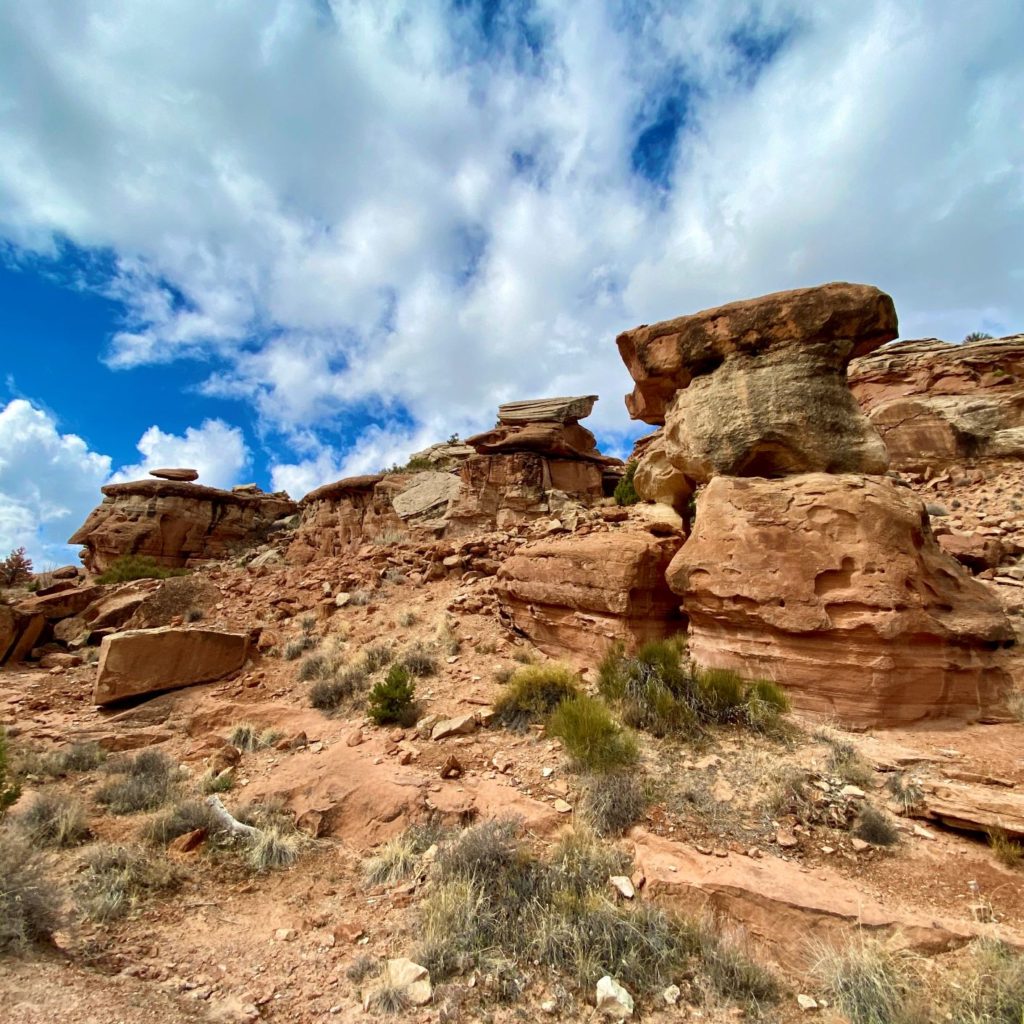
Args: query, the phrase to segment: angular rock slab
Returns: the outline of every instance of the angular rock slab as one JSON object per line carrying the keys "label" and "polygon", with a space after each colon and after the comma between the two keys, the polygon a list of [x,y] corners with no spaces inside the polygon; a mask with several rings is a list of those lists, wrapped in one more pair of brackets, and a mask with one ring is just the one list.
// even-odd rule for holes
{"label": "angular rock slab", "polygon": [[1014,638],[1010,623],[989,590],[938,547],[920,499],[885,479],[811,474],[779,480],[716,477],[699,496],[693,534],[668,568],[668,583],[682,598],[690,629],[690,653],[700,665],[734,669],[746,678],[765,677],[783,684],[798,709],[831,716],[849,725],[895,725],[931,718],[973,720],[1001,712],[1010,684],[1003,648]]}
{"label": "angular rock slab", "polygon": [[192,482],[198,480],[199,474],[197,470],[192,468],[157,468],[149,471],[149,475],[156,478],[174,481],[187,482]]}
{"label": "angular rock slab", "polygon": [[499,422],[508,425],[516,425],[534,422],[543,422],[574,423],[590,415],[599,396],[597,395],[547,398],[506,403],[499,407]]}
{"label": "angular rock slab", "polygon": [[249,638],[247,634],[204,629],[164,627],[150,630],[132,630],[105,637],[101,644],[94,698],[96,704],[105,705],[130,697],[182,688],[222,678],[243,667],[248,652]]}
{"label": "angular rock slab", "polygon": [[884,473],[889,461],[882,440],[858,407],[846,383],[846,368],[852,356],[866,354],[897,335],[897,321],[891,297],[870,286],[839,283],[763,296],[625,332],[616,339],[620,353],[637,385],[625,401],[632,417],[665,427],[661,438],[640,461],[638,494],[661,501],[672,468],[685,479],[681,492],[718,475],[781,477],[810,471]]}
{"label": "angular rock slab", "polygon": [[935,821],[952,828],[981,833],[999,830],[1016,839],[1024,838],[1024,794],[996,787],[949,782],[925,783],[923,800],[910,813],[915,817]]}
{"label": "angular rock slab", "polygon": [[645,531],[618,531],[532,544],[502,563],[495,587],[501,613],[546,653],[593,663],[618,639],[632,647],[647,640],[663,638],[684,628],[677,600],[665,582],[664,571],[683,540],[681,536],[657,537]]}

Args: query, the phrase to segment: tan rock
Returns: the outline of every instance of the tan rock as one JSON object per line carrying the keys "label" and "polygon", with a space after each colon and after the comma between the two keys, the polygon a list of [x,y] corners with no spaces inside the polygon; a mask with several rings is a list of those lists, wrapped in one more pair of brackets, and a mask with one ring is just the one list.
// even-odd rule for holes
{"label": "tan rock", "polygon": [[593,395],[588,396],[547,398],[506,403],[499,407],[499,422],[508,425],[536,422],[574,423],[589,416],[599,396]]}
{"label": "tan rock", "polygon": [[426,471],[421,473],[414,474],[404,487],[392,497],[392,507],[401,520],[414,522],[422,520],[442,518],[447,512],[450,504],[459,493],[460,485],[459,478],[450,473]]}
{"label": "tan rock", "polygon": [[467,735],[474,732],[478,729],[478,722],[476,716],[472,713],[441,720],[434,725],[430,737],[435,741],[454,736]]}
{"label": "tan rock", "polygon": [[101,645],[94,699],[97,704],[108,704],[127,697],[176,689],[219,679],[241,668],[248,652],[249,635],[214,630],[164,627],[156,629],[128,631],[105,637]]}
{"label": "tan rock", "polygon": [[501,565],[495,587],[501,613],[544,651],[555,656],[567,656],[593,663],[616,640],[632,645],[680,631],[683,626],[678,600],[665,584],[664,573],[674,553],[679,549],[681,537],[656,537],[644,531],[622,529],[614,534],[602,533],[530,544]]}
{"label": "tan rock", "polygon": [[668,582],[682,598],[690,623],[690,652],[698,664],[733,669],[746,677],[767,677],[783,684],[796,707],[858,725],[903,723],[929,718],[975,719],[1001,710],[1010,681],[1001,647],[1013,638],[1010,624],[991,593],[937,546],[919,498],[884,479],[813,474],[779,480],[716,478],[701,492],[693,535],[668,567]]}
{"label": "tan rock", "polygon": [[410,1003],[416,1006],[422,1006],[428,1004],[433,996],[428,969],[406,958],[396,958],[387,960],[385,972],[385,983],[391,987],[401,990]]}
{"label": "tan rock", "polygon": [[17,614],[25,616],[41,615],[49,619],[56,620],[80,614],[91,602],[103,593],[103,588],[99,586],[80,586],[62,590],[48,595],[32,597],[19,602],[15,607]]}
{"label": "tan rock", "polygon": [[997,539],[988,537],[975,533],[966,534],[954,533],[945,533],[937,538],[940,547],[959,562],[975,572],[997,567],[1003,559],[1005,550],[1003,544]]}
{"label": "tan rock", "polygon": [[161,468],[148,471],[149,475],[156,478],[174,481],[191,482],[198,480],[199,474],[197,470],[190,468]]}
{"label": "tan rock", "polygon": [[105,498],[68,542],[85,545],[85,564],[91,572],[102,572],[118,557],[130,553],[150,557],[163,566],[182,566],[190,559],[216,558],[227,555],[240,543],[253,542],[276,520],[295,511],[296,505],[284,494],[239,494],[189,483],[166,480],[144,480],[102,487]]}
{"label": "tan rock", "polygon": [[916,817],[939,822],[949,827],[987,834],[992,829],[1001,830],[1011,837],[1024,838],[1024,795],[1004,788],[962,783],[925,783],[923,800],[910,811]]}
{"label": "tan rock", "polygon": [[7,604],[0,604],[0,664],[4,663],[5,657],[12,646],[18,633],[14,611]]}

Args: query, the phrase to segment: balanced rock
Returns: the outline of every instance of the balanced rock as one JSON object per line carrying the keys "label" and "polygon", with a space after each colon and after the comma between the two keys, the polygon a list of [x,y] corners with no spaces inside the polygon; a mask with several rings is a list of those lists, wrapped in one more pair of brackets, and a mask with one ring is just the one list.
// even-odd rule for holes
{"label": "balanced rock", "polygon": [[1012,642],[1013,630],[993,595],[938,547],[920,499],[887,481],[848,475],[809,474],[777,480],[716,477],[699,495],[693,534],[670,565],[667,578],[689,617],[691,654],[699,665],[734,669],[745,677],[765,677],[783,684],[796,707],[854,725],[899,724],[930,718],[976,719],[1001,710],[1010,682],[1000,648]]}
{"label": "balanced rock", "polygon": [[[718,475],[777,477],[813,471],[881,473],[888,467],[884,445],[853,399],[846,382],[846,367],[852,357],[869,353],[897,335],[896,316],[891,297],[870,286],[838,283],[763,296],[625,332],[617,338],[618,350],[637,385],[625,401],[632,417],[664,426],[663,436],[640,462],[638,493],[647,498],[648,481],[664,481],[669,465],[694,484]],[[648,458],[660,460],[657,471],[642,466]]]}
{"label": "balanced rock", "polygon": [[192,482],[197,480],[199,475],[197,470],[190,468],[161,468],[148,471],[149,475],[159,479],[184,482]]}
{"label": "balanced rock", "polygon": [[681,535],[658,537],[641,530],[621,530],[615,533],[600,533],[531,544],[502,563],[495,586],[501,614],[546,653],[591,661],[619,639],[631,646],[680,631],[684,625],[678,602],[665,581],[665,571],[682,541]]}
{"label": "balanced rock", "polygon": [[885,442],[894,468],[917,472],[928,466],[938,469],[955,464],[987,458],[1018,458],[1024,455],[1024,334],[957,344],[932,339],[898,342],[850,363],[849,379],[854,395]]}
{"label": "balanced rock", "polygon": [[139,695],[177,689],[222,678],[240,669],[244,664],[248,652],[249,638],[247,634],[214,630],[163,627],[149,630],[131,630],[105,637],[102,642],[93,702],[103,705]]}
{"label": "balanced rock", "polygon": [[507,425],[514,425],[538,422],[574,423],[589,416],[599,396],[593,395],[585,396],[546,398],[505,403],[499,407],[499,423]]}
{"label": "balanced rock", "polygon": [[102,487],[105,498],[68,542],[85,545],[84,560],[90,572],[104,572],[120,555],[133,554],[149,557],[162,566],[181,567],[190,559],[206,559],[226,556],[237,544],[254,543],[277,519],[295,512],[296,506],[286,494],[239,494],[186,482],[166,480],[144,480]]}

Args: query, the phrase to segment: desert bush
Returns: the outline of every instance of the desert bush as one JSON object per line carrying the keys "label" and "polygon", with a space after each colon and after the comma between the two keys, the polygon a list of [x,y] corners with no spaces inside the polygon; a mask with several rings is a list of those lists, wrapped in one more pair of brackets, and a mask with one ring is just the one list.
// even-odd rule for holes
{"label": "desert bush", "polygon": [[157,750],[144,750],[133,758],[110,766],[110,771],[118,776],[100,787],[95,794],[96,801],[116,814],[128,814],[157,809],[169,800],[174,790],[178,776],[177,768],[166,754]]}
{"label": "desert bush", "polygon": [[290,866],[298,859],[301,848],[301,838],[294,828],[288,828],[276,825],[271,825],[261,829],[255,839],[246,844],[245,861],[253,872],[261,873]]}
{"label": "desert bush", "polygon": [[405,725],[413,724],[416,718],[415,687],[408,670],[400,664],[394,664],[390,669],[385,679],[379,682],[370,690],[367,700],[368,714],[372,721],[379,725],[394,723]]}
{"label": "desert bush", "polygon": [[205,614],[203,609],[198,607],[190,607],[185,614],[185,621],[188,623],[194,623],[203,620]]}
{"label": "desert bush", "polygon": [[385,643],[378,643],[367,647],[362,656],[368,673],[373,673],[391,664],[394,659],[394,652],[391,646]]}
{"label": "desert bush", "polygon": [[7,586],[15,586],[29,581],[33,573],[33,567],[24,547],[20,547],[11,551],[7,557],[0,562],[0,585]]}
{"label": "desert bush", "polygon": [[395,985],[385,984],[374,991],[369,997],[368,1004],[370,1008],[384,1014],[392,1015],[400,1013],[410,1007],[409,999],[404,989]]}
{"label": "desert bush", "polygon": [[233,769],[218,771],[211,768],[202,775],[199,784],[200,792],[206,795],[227,792],[233,789],[235,781]]}
{"label": "desert bush", "polygon": [[996,859],[1005,866],[1013,868],[1019,866],[1024,858],[1024,845],[1011,839],[1002,828],[993,828],[988,831],[989,844]]}
{"label": "desert bush", "polygon": [[365,606],[369,604],[371,600],[371,593],[361,589],[351,592],[348,603],[349,605],[355,607]]}
{"label": "desert bush", "polygon": [[364,863],[363,872],[369,885],[389,885],[410,877],[424,852],[439,841],[445,834],[442,828],[432,823],[414,825],[381,846],[377,852]]}
{"label": "desert bush", "polygon": [[73,795],[49,792],[41,792],[36,795],[30,805],[17,816],[17,823],[33,844],[46,847],[64,848],[79,845],[90,836],[85,808],[81,800]]}
{"label": "desert bush", "polygon": [[852,1024],[909,1024],[919,1021],[923,1024],[924,1017],[904,961],[880,944],[872,940],[859,938],[844,948],[821,947],[817,950],[813,972],[825,988],[829,996]]}
{"label": "desert bush", "polygon": [[174,568],[159,565],[152,557],[130,554],[121,556],[113,561],[106,571],[97,577],[97,582],[104,584],[117,583],[149,578],[160,579],[188,575],[188,570],[181,568]]}
{"label": "desert bush", "polygon": [[141,902],[152,895],[177,888],[182,880],[179,872],[165,860],[121,846],[104,845],[90,849],[82,860],[82,868],[75,886],[75,892],[79,905],[87,917],[102,923],[124,917]]}
{"label": "desert bush", "polygon": [[634,461],[630,461],[623,476],[618,482],[613,493],[616,504],[620,506],[628,506],[636,504],[640,500],[633,483],[638,463]]}
{"label": "desert bush", "polygon": [[372,957],[365,954],[361,954],[355,958],[345,971],[346,978],[355,984],[359,984],[368,977],[372,977],[380,972],[380,963]]}
{"label": "desert bush", "polygon": [[304,631],[301,636],[290,641],[286,644],[283,650],[283,656],[285,660],[292,661],[296,660],[304,653],[315,648],[319,642],[319,638],[310,632]]}
{"label": "desert bush", "polygon": [[513,652],[512,656],[513,660],[520,664],[529,665],[534,663],[536,659],[533,653],[527,649],[521,648]]}
{"label": "desert bush", "polygon": [[866,789],[872,785],[874,777],[871,767],[864,761],[851,743],[822,733],[821,737],[829,748],[826,764],[827,771],[847,783]]}
{"label": "desert bush", "polygon": [[495,670],[494,677],[496,682],[502,685],[507,684],[513,677],[516,670],[510,666],[501,666]]}
{"label": "desert bush", "polygon": [[408,628],[416,625],[419,620],[415,612],[407,611],[400,614],[398,621],[400,626],[404,628]]}
{"label": "desert bush", "polygon": [[333,673],[334,667],[333,663],[326,655],[319,653],[308,656],[304,659],[299,667],[298,678],[299,682],[305,682],[330,678]]}
{"label": "desert bush", "polygon": [[47,940],[62,923],[60,891],[46,872],[41,855],[21,836],[8,828],[0,832],[0,952],[20,952],[33,944]]}
{"label": "desert bush", "polygon": [[494,705],[496,723],[505,727],[521,731],[534,722],[543,722],[562,701],[579,693],[576,683],[579,676],[569,668],[561,664],[523,666],[510,675],[507,688]]}
{"label": "desert bush", "polygon": [[991,339],[992,335],[986,332],[980,331],[972,331],[965,336],[963,340],[964,343],[969,343]]}
{"label": "desert bush", "polygon": [[436,657],[423,645],[417,644],[405,652],[400,659],[400,664],[408,671],[411,676],[418,678],[432,676],[437,673],[438,665]]}
{"label": "desert bush", "polygon": [[369,683],[367,671],[362,665],[353,665],[342,670],[334,676],[318,680],[310,689],[310,702],[314,708],[329,713],[345,707],[353,706],[365,694]]}
{"label": "desert bush", "polygon": [[4,815],[6,809],[14,803],[20,796],[20,787],[11,770],[9,748],[6,731],[0,727],[0,820]]}
{"label": "desert bush", "polygon": [[77,743],[58,753],[58,762],[64,772],[83,772],[95,769],[106,760],[106,753],[98,744],[91,742]]}
{"label": "desert bush", "polygon": [[977,941],[972,948],[972,957],[952,991],[953,997],[948,1018],[959,1024],[1020,1024],[1024,1019],[1024,957],[1010,947],[996,940],[984,938]]}
{"label": "desert bush", "polygon": [[582,780],[580,805],[583,814],[590,825],[600,836],[617,836],[623,834],[642,817],[650,801],[644,781],[632,773],[614,772],[592,776],[588,776]]}
{"label": "desert bush", "polygon": [[257,726],[247,721],[234,726],[229,736],[229,742],[240,750],[250,752],[268,748],[278,741],[282,735],[281,731],[271,728],[261,729]]}
{"label": "desert bush", "polygon": [[545,859],[536,858],[522,842],[518,822],[498,820],[471,828],[443,845],[437,858],[436,877],[421,906],[420,932],[424,943],[416,958],[439,980],[475,965],[507,974],[504,990],[511,993],[518,987],[514,965],[542,963],[586,991],[608,972],[637,996],[651,995],[675,980],[686,981],[701,972],[720,993],[747,1003],[774,999],[776,984],[766,973],[723,950],[710,930],[671,915],[645,901],[629,904],[613,902],[608,893],[608,875],[629,873],[629,858],[614,848],[603,845],[591,835],[577,832],[562,839]]}
{"label": "desert bush", "polygon": [[212,836],[222,829],[206,802],[190,800],[178,804],[174,808],[151,821],[142,829],[142,836],[149,843],[165,846],[178,837],[200,829],[205,829]]}
{"label": "desert bush", "polygon": [[561,739],[565,748],[571,756],[576,770],[594,773],[606,773],[635,764],[640,754],[634,737],[616,723],[605,705],[595,698],[580,694],[562,701],[553,712],[547,724],[548,733]]}
{"label": "desert bush", "polygon": [[862,809],[854,830],[855,835],[869,843],[880,846],[892,846],[899,842],[899,833],[889,816],[882,811],[870,805],[866,805]]}

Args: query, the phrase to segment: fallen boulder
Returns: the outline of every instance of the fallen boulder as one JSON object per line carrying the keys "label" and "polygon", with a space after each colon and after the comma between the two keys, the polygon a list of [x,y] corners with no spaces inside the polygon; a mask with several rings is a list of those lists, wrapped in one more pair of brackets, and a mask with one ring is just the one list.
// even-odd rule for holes
{"label": "fallen boulder", "polygon": [[240,669],[244,664],[248,652],[249,638],[247,634],[204,629],[162,627],[149,630],[131,630],[105,637],[102,641],[93,701],[100,705],[110,704],[125,698],[177,689],[222,678]]}

